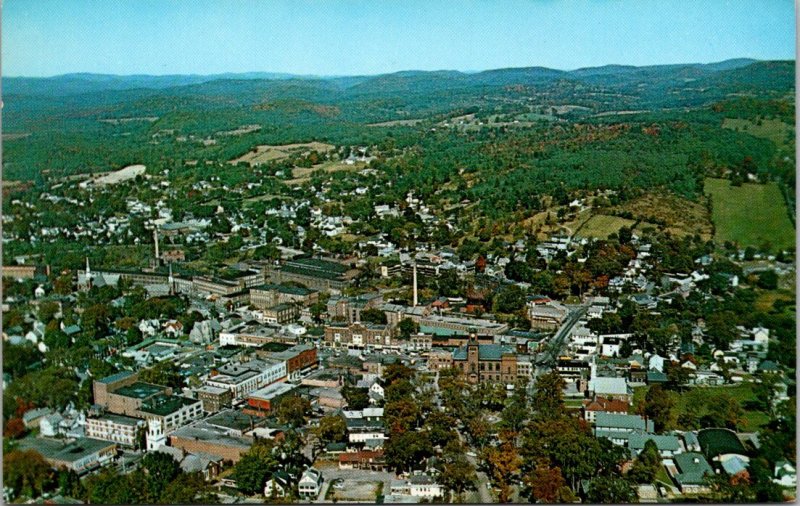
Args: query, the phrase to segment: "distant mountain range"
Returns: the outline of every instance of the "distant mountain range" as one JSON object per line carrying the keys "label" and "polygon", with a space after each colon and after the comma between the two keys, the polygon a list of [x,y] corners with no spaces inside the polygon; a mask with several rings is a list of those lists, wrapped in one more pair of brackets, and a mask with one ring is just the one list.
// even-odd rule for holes
{"label": "distant mountain range", "polygon": [[219,81],[291,81],[298,82],[319,81],[335,89],[356,92],[399,92],[408,91],[420,86],[428,90],[440,88],[544,83],[565,80],[601,85],[616,85],[638,81],[697,79],[721,72],[739,69],[755,64],[758,60],[742,58],[707,64],[684,64],[641,66],[610,65],[566,71],[541,67],[507,68],[473,72],[447,71],[420,71],[414,70],[368,76],[307,76],[282,73],[262,72],[230,73],[207,75],[117,75],[76,73],[44,78],[16,77],[2,77],[3,94],[64,96],[111,91],[143,89],[159,90],[176,87],[196,85]]}

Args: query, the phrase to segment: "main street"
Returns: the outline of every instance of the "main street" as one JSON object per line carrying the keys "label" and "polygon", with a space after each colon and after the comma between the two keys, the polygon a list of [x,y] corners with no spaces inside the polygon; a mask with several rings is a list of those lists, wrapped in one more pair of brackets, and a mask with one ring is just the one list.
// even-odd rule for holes
{"label": "main street", "polygon": [[536,356],[536,369],[533,376],[537,377],[555,368],[558,357],[561,353],[565,343],[573,328],[577,323],[585,314],[592,303],[586,302],[574,308],[547,344],[547,349]]}

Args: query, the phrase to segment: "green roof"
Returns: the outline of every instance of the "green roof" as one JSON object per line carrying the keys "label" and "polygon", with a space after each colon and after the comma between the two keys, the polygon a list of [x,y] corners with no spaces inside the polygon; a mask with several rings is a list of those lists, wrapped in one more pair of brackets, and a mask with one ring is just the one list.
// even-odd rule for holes
{"label": "green roof", "polygon": [[598,412],[595,419],[595,424],[598,429],[601,428],[641,430],[648,430],[652,431],[653,427],[653,422],[649,420],[647,422],[642,417],[637,415],[619,414],[614,413]]}
{"label": "green roof", "polygon": [[199,402],[198,400],[177,396],[170,396],[161,394],[147,401],[141,406],[140,410],[144,412],[161,416],[165,416],[175,412],[184,406],[193,404]]}
{"label": "green roof", "polygon": [[727,454],[747,454],[744,446],[733,431],[721,428],[713,428],[709,429],[704,429],[699,431],[697,437],[701,447],[704,453],[708,459],[712,459],[720,455]]}
{"label": "green roof", "polygon": [[675,451],[680,450],[680,444],[679,440],[676,436],[666,435],[657,435],[653,434],[636,432],[631,435],[628,441],[629,448],[638,450],[643,448],[648,440],[652,440],[659,451]]}
{"label": "green roof", "polygon": [[303,296],[316,292],[308,288],[282,284],[264,284],[251,288],[251,290],[270,291],[275,291],[287,294]]}
{"label": "green roof", "polygon": [[695,452],[686,452],[674,456],[673,459],[680,473],[675,476],[676,481],[681,485],[698,485],[704,483],[704,476],[707,474],[713,474],[713,470],[706,459],[702,454]]}
{"label": "green roof", "polygon": [[[513,349],[509,347],[495,344],[478,344],[479,356],[479,360],[488,360],[499,361],[504,353],[513,353]],[[461,347],[454,351],[453,358],[455,360],[467,360],[467,347]]]}
{"label": "green roof", "polygon": [[114,391],[113,394],[140,399],[145,399],[165,390],[167,387],[141,382],[136,382],[131,385],[122,387]]}
{"label": "green roof", "polygon": [[123,371],[97,380],[99,383],[108,384],[127,378],[135,373],[131,371]]}

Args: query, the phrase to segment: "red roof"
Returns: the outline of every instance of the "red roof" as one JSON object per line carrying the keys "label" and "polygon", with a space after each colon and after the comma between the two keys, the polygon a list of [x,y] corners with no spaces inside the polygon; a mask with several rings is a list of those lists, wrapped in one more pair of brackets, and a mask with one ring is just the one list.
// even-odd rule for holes
{"label": "red roof", "polygon": [[339,459],[339,463],[351,463],[380,460],[383,456],[383,450],[371,451],[364,451],[352,452],[348,452],[340,454]]}
{"label": "red roof", "polygon": [[602,397],[598,397],[593,400],[586,400],[583,402],[585,411],[611,412],[612,413],[628,413],[629,404],[620,400],[610,400]]}

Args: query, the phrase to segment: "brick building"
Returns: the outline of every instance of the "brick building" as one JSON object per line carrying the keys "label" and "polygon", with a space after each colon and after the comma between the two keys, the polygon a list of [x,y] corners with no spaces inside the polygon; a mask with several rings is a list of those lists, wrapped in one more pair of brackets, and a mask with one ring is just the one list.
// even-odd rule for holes
{"label": "brick building", "polygon": [[471,383],[490,381],[496,382],[500,381],[508,384],[516,382],[518,376],[517,371],[517,358],[512,348],[494,344],[479,344],[477,336],[472,334],[467,345],[458,349],[453,352],[453,367],[460,368]]}
{"label": "brick building", "polygon": [[325,327],[324,341],[326,346],[335,347],[357,348],[372,347],[379,348],[390,347],[394,345],[394,329],[388,325],[355,323],[351,324],[343,324],[329,325]]}

